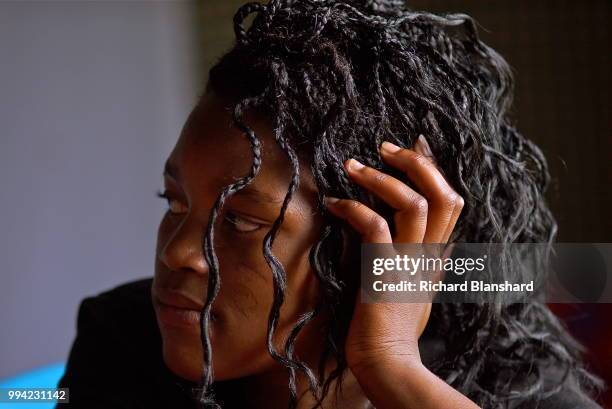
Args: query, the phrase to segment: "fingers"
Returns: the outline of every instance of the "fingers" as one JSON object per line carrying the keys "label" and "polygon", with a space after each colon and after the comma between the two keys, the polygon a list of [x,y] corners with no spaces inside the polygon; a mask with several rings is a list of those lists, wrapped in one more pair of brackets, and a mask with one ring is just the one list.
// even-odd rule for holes
{"label": "fingers", "polygon": [[354,159],[350,159],[346,164],[350,175],[353,180],[376,195],[387,203],[393,208],[397,210],[394,217],[396,226],[403,226],[403,228],[397,230],[394,242],[411,243],[421,243],[426,232],[428,207],[427,200],[407,185],[399,180],[389,175],[370,167],[364,165]]}
{"label": "fingers", "polygon": [[441,243],[445,243],[449,240],[451,235],[458,220],[464,205],[464,199],[459,195],[451,216],[446,230],[443,235]]}
{"label": "fingers", "polygon": [[423,242],[430,243],[442,243],[448,240],[463,206],[463,200],[447,182],[435,163],[429,147],[422,135],[415,145],[415,150],[401,148],[388,142],[384,142],[381,146],[381,156],[386,163],[404,172],[415,185],[419,191],[427,200],[428,205],[427,226]]}
{"label": "fingers", "polygon": [[396,210],[394,217],[396,228],[396,236],[391,238],[388,226],[384,218],[363,204],[353,200],[330,198],[326,201],[328,209],[337,216],[349,222],[362,236],[365,242],[378,243],[388,243],[392,241],[400,243],[443,243],[447,242],[459,217],[464,204],[463,200],[446,181],[436,163],[431,150],[422,134],[415,144],[414,149],[403,149],[385,141],[381,146],[381,156],[386,163],[404,172],[417,188],[418,192],[403,182],[378,170],[364,165],[352,158],[344,163],[351,179],[376,195]]}
{"label": "fingers", "polygon": [[388,225],[385,219],[380,215],[368,207],[358,201],[347,199],[340,199],[331,197],[327,197],[325,201],[328,209],[336,216],[346,221],[361,235],[364,242],[369,243],[393,243]]}
{"label": "fingers", "polygon": [[[455,225],[458,219],[464,205],[464,201],[462,197],[458,195],[457,203],[455,204],[454,209],[441,242],[445,243],[449,240]],[[415,142],[414,150],[425,157],[433,164],[437,167],[437,163],[429,145],[423,135],[419,135],[416,144]]]}

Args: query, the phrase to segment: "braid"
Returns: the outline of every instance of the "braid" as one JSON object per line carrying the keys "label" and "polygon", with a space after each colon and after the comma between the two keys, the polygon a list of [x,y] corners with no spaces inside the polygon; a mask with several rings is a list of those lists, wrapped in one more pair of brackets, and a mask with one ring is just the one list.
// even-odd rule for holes
{"label": "braid", "polygon": [[200,316],[200,334],[203,347],[203,372],[199,388],[198,402],[202,408],[211,409],[221,408],[215,402],[210,390],[214,377],[212,365],[212,351],[210,339],[210,325],[212,305],[220,289],[221,284],[218,259],[214,250],[214,227],[219,213],[228,197],[245,187],[258,175],[261,165],[261,144],[254,131],[247,126],[242,120],[242,114],[248,107],[257,105],[259,98],[250,98],[243,101],[235,106],[233,113],[235,126],[239,128],[249,139],[253,156],[253,163],[249,174],[236,182],[224,188],[218,197],[211,211],[203,247],[205,257],[209,266],[209,271],[206,301]]}
{"label": "braid", "polygon": [[[352,157],[408,183],[404,175],[383,163],[377,150],[384,139],[403,147],[411,147],[419,134],[424,133],[448,181],[466,201],[463,211],[450,240],[486,243],[541,242],[553,244],[557,225],[543,197],[549,182],[547,163],[539,148],[515,129],[508,117],[515,82],[505,59],[479,39],[476,21],[466,14],[439,15],[409,10],[398,0],[273,0],[266,4],[252,2],[240,7],[234,17],[235,45],[210,71],[208,90],[236,101],[235,124],[250,139],[254,159],[250,175],[223,190],[209,219],[211,227],[225,198],[251,182],[261,165],[261,147],[255,134],[239,119],[243,110],[257,105],[274,122],[274,139],[289,159],[292,177],[278,217],[264,239],[262,251],[272,273],[274,298],[268,319],[267,348],[271,356],[289,370],[290,408],[297,406],[297,371],[305,375],[319,408],[333,380],[341,378],[346,371],[344,343],[359,282],[359,257],[342,258],[343,254],[358,255],[360,240],[349,228],[327,214],[321,199],[326,195],[359,200],[385,217],[393,230],[393,209],[348,179],[342,163]],[[522,404],[557,391],[546,383],[545,370],[553,363],[564,370],[565,378],[588,387],[597,385],[597,380],[583,369],[578,346],[544,304],[535,303],[504,306],[492,304],[435,304],[425,333],[445,339],[445,353],[430,366],[437,375],[483,407],[499,408],[511,401]],[[300,179],[299,158],[309,165],[318,191],[318,205],[324,221],[320,237],[309,253],[309,261],[322,292],[315,308],[297,318],[281,353],[273,343],[285,294],[287,274],[271,248]],[[317,374],[294,356],[294,345],[300,331],[323,311],[329,317]],[[202,329],[207,329],[211,304],[220,285],[210,226],[205,241],[206,257],[212,267]],[[208,336],[204,334],[205,366],[209,367],[211,354]],[[336,367],[326,377],[324,364],[332,356]],[[512,374],[512,380],[529,379],[512,383],[497,374],[502,370]],[[257,14],[248,30],[242,23],[252,12]],[[210,386],[213,374],[205,370],[204,387]]]}
{"label": "braid", "polygon": [[276,350],[273,344],[273,336],[278,324],[280,309],[284,301],[284,293],[286,286],[286,273],[283,266],[272,252],[271,248],[278,231],[283,222],[285,213],[295,191],[299,185],[299,164],[297,156],[295,152],[287,143],[283,134],[283,121],[277,121],[275,125],[274,134],[276,140],[278,144],[287,155],[290,160],[292,168],[292,175],[290,183],[282,204],[279,215],[264,238],[263,243],[263,248],[264,256],[272,272],[274,295],[273,303],[269,315],[267,345],[270,355],[276,360],[287,367],[290,373],[290,408],[294,408],[297,403],[297,394],[295,384],[295,363],[286,357],[281,356]]}
{"label": "braid", "polygon": [[242,24],[245,18],[249,15],[255,12],[260,12],[265,10],[265,6],[257,2],[251,2],[241,6],[235,14],[233,20],[233,24],[235,36],[237,41],[244,44],[248,43],[247,33]]}

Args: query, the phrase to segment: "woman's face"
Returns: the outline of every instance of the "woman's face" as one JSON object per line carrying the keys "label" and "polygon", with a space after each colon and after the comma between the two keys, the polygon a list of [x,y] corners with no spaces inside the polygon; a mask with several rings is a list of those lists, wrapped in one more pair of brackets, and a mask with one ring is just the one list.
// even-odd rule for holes
{"label": "woman's face", "polygon": [[[156,249],[155,275],[152,293],[158,324],[162,335],[164,360],[172,371],[183,378],[198,381],[202,374],[202,350],[200,338],[199,313],[206,296],[209,268],[202,251],[203,239],[214,203],[223,188],[249,173],[252,165],[252,154],[248,138],[238,130],[230,126],[231,115],[219,98],[207,97],[191,114],[167,162],[163,178],[169,206],[160,223]],[[221,288],[212,308],[211,337],[215,380],[233,379],[270,370],[277,366],[266,350],[268,316],[273,300],[272,273],[262,253],[263,239],[278,215],[291,178],[291,169],[289,159],[274,140],[269,123],[260,116],[247,113],[245,120],[261,139],[263,161],[259,174],[252,183],[229,198],[218,216],[214,243],[219,262]],[[272,251],[283,265],[287,273],[287,290],[275,341],[277,348],[281,349],[284,337],[300,315],[314,306],[318,285],[308,262],[308,253],[320,234],[320,219],[316,212],[316,188],[307,167],[300,166],[300,185],[286,211],[284,220],[272,247]],[[298,339],[297,350],[304,344],[312,344],[312,335],[306,333]]]}

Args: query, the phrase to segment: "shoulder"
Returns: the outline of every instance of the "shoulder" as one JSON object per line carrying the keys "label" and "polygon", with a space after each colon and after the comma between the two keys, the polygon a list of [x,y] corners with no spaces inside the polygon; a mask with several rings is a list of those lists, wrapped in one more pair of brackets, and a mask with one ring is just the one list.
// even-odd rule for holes
{"label": "shoulder", "polygon": [[[111,289],[83,299],[79,305],[77,319],[77,336],[83,336],[94,333],[107,339],[113,339],[118,342],[117,346],[128,342],[132,343],[143,336],[149,338],[156,329],[155,317],[150,293],[151,291],[152,277],[123,284]],[[128,340],[127,334],[131,335]]]}
{"label": "shoulder", "polygon": [[[133,353],[141,350],[151,343],[156,338],[157,328],[151,297],[152,277],[126,283],[100,293],[97,295],[84,298],[79,305],[77,317],[77,341],[95,341],[100,352],[105,351],[119,356]],[[142,339],[148,341],[141,344]],[[101,342],[108,341],[108,345]]]}
{"label": "shoulder", "polygon": [[102,292],[94,296],[87,297],[82,300],[82,304],[89,304],[100,307],[110,308],[116,310],[127,307],[145,308],[151,305],[151,295],[152,278],[144,278],[137,280],[128,282],[117,286],[111,289]]}
{"label": "shoulder", "polygon": [[119,303],[118,307],[127,306],[143,306],[150,302],[150,295],[153,278],[144,278],[138,280],[125,283],[108,290],[102,292],[97,295],[85,298],[83,302],[102,305],[102,304],[109,303],[115,304]]}
{"label": "shoulder", "polygon": [[[127,407],[140,407],[131,405],[134,388],[140,388],[144,385],[155,383],[155,376],[159,373],[162,366],[161,343],[150,295],[152,279],[148,278],[130,282],[92,296],[83,299],[79,305],[77,319],[77,333],[71,348],[64,375],[59,383],[59,387],[69,387],[71,402],[99,403],[103,407],[125,407],[117,402],[125,403]],[[116,391],[112,395],[107,391]]]}

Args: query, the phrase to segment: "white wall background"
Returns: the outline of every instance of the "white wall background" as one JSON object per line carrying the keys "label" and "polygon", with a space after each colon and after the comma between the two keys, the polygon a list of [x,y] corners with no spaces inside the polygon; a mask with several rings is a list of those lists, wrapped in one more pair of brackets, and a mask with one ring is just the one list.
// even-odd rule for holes
{"label": "white wall background", "polygon": [[77,307],[81,299],[133,279],[152,275],[156,229],[164,204],[153,195],[161,185],[162,166],[201,87],[195,76],[193,4],[180,1],[28,1],[16,2],[0,1],[0,370],[0,378],[41,365],[66,359],[74,335]]}

